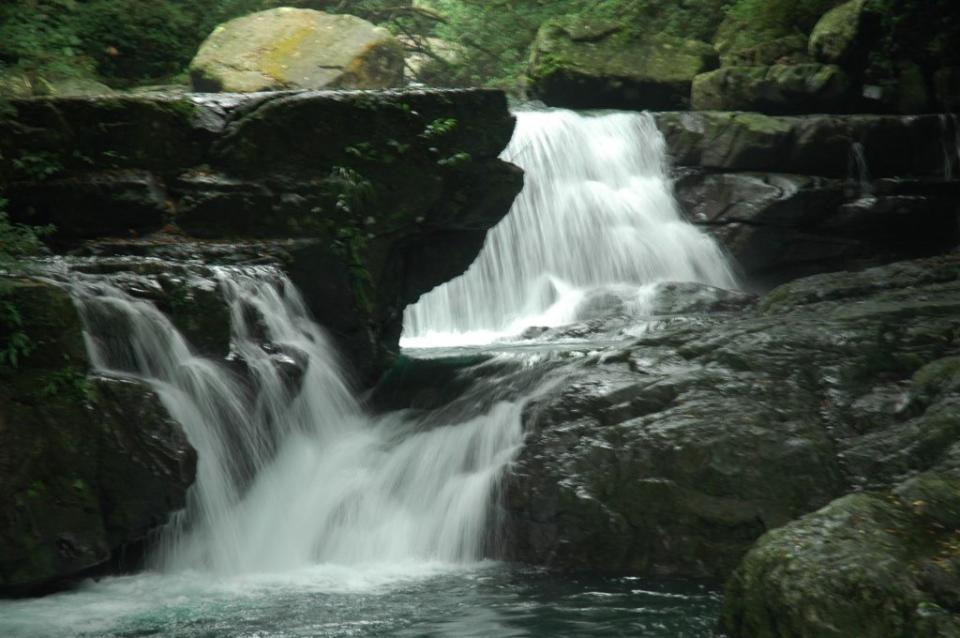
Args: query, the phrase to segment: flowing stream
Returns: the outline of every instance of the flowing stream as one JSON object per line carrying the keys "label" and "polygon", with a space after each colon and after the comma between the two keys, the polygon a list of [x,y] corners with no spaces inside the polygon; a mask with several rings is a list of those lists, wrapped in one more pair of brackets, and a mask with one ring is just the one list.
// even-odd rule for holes
{"label": "flowing stream", "polygon": [[[207,269],[230,309],[231,355],[226,363],[200,357],[164,314],[115,277],[69,270],[65,275],[83,319],[89,355],[100,373],[140,378],[152,386],[198,452],[198,473],[186,507],[159,535],[147,573],[109,579],[38,600],[0,602],[0,635],[24,637],[164,636],[229,637],[420,635],[478,636],[637,635],[673,638],[708,635],[716,614],[717,595],[699,587],[648,583],[630,578],[558,578],[542,572],[484,561],[496,540],[493,512],[498,481],[522,447],[521,412],[526,401],[550,385],[550,366],[538,367],[541,354],[514,354],[516,374],[483,380],[443,410],[427,415],[406,411],[370,416],[347,387],[323,330],[312,321],[296,288],[276,267],[260,266]],[[508,217],[491,234],[480,258],[464,276],[427,294],[405,315],[405,346],[483,343],[514,334],[531,325],[561,325],[577,318],[578,306],[593,290],[615,290],[641,313],[648,289],[661,281],[691,281],[733,288],[735,281],[717,244],[680,217],[666,175],[663,141],[648,115],[621,113],[585,116],[565,111],[521,112],[517,134],[504,155],[527,170],[527,186]]]}

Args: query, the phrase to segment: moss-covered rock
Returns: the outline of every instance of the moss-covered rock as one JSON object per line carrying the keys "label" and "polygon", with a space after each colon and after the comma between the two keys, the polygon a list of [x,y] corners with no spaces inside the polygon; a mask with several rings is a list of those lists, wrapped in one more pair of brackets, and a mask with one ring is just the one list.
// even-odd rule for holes
{"label": "moss-covered rock", "polygon": [[820,17],[827,11],[840,4],[844,0],[737,0],[729,7],[725,18],[718,28],[713,42],[719,52],[724,65],[742,64],[740,60],[745,52],[769,47],[774,43],[788,37],[799,35],[806,38]]}
{"label": "moss-covered rock", "polygon": [[155,394],[141,382],[92,376],[84,347],[80,320],[67,293],[50,284],[30,279],[5,280],[2,302],[15,308],[22,324],[0,326],[0,343],[7,348],[13,333],[19,333],[29,346],[15,364],[0,369],[0,594],[20,594],[41,591],[104,565],[123,547],[140,541],[184,504],[186,491],[193,480],[195,456],[179,426],[170,420]]}
{"label": "moss-covered rock", "polygon": [[817,23],[809,37],[809,53],[817,59],[828,64],[841,64],[850,62],[861,53],[862,44],[859,40],[864,16],[863,10],[867,0],[851,0],[830,10]]}
{"label": "moss-covered rock", "polygon": [[802,64],[788,65],[727,67],[696,76],[693,81],[690,106],[694,110],[731,110],[754,111],[773,114],[811,113],[815,112],[842,113],[852,108],[850,82],[843,71],[835,65]]}
{"label": "moss-covered rock", "polygon": [[194,89],[200,91],[250,92],[286,89],[351,88],[382,88],[400,86],[403,80],[403,51],[401,45],[385,30],[354,16],[325,14],[314,10],[281,7],[237,18],[217,27],[203,44],[190,65],[191,78]]}
{"label": "moss-covered rock", "polygon": [[960,517],[960,479],[929,473],[914,478],[891,493],[857,494],[838,499],[822,510],[763,537],[749,553],[727,586],[723,623],[730,635],[739,638],[773,638],[787,635],[813,638],[856,635],[866,638],[940,638],[960,635]]}
{"label": "moss-covered rock", "polygon": [[717,61],[715,51],[706,43],[653,33],[645,33],[612,21],[567,16],[549,21],[542,26],[533,45],[528,72],[530,93],[551,105],[575,108],[607,107],[665,109],[685,107],[689,102],[690,87],[694,76],[716,67]]}

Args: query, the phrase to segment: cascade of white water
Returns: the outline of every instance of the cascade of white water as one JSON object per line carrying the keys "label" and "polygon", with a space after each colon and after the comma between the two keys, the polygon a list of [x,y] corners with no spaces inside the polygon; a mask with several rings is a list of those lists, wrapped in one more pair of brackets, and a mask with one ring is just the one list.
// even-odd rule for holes
{"label": "cascade of white water", "polygon": [[943,169],[944,179],[948,181],[953,179],[953,169],[954,160],[957,150],[954,146],[954,141],[951,137],[950,132],[952,115],[947,114],[941,114],[938,119],[940,124],[941,134],[941,146],[944,160]]}
{"label": "cascade of white water", "polygon": [[866,159],[865,150],[863,146],[860,142],[854,142],[851,146],[850,156],[851,160],[850,172],[853,178],[857,180],[857,186],[860,198],[871,198],[874,194],[874,190],[871,176]]}
{"label": "cascade of white water", "polygon": [[342,380],[323,332],[311,321],[295,288],[283,275],[269,268],[219,269],[220,286],[231,308],[233,357],[247,369],[244,383],[230,369],[194,354],[169,320],[150,303],[134,298],[107,282],[76,276],[73,289],[85,323],[88,347],[96,366],[106,372],[140,376],[154,387],[172,416],[182,424],[198,453],[198,474],[185,514],[169,528],[161,544],[160,565],[169,570],[204,567],[219,573],[284,570],[320,562],[347,564],[420,560],[467,561],[481,558],[489,500],[498,477],[521,443],[519,403],[496,402],[487,414],[429,429],[395,414],[377,420],[364,416]]}
{"label": "cascade of white water", "polygon": [[487,341],[535,325],[557,325],[572,321],[574,307],[588,290],[603,287],[637,287],[665,281],[699,282],[728,288],[737,286],[727,261],[715,241],[682,218],[672,193],[663,138],[650,115],[637,113],[580,114],[564,110],[517,112],[517,130],[503,157],[525,169],[526,185],[507,217],[489,233],[481,254],[464,275],[427,293],[405,313],[402,345],[411,346]]}
{"label": "cascade of white water", "polygon": [[[939,116],[942,133],[942,138],[941,142],[944,156],[944,179],[949,180],[954,179],[958,171],[960,171],[960,121],[955,114],[943,114]],[[950,133],[952,128],[952,137]]]}

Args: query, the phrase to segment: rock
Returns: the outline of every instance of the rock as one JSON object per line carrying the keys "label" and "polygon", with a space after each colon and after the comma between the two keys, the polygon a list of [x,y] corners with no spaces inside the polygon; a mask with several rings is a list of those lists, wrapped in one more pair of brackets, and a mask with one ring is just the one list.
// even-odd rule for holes
{"label": "rock", "polygon": [[[854,144],[859,144],[870,175],[875,177],[943,176],[943,131],[939,116],[843,115],[772,116],[753,113],[719,112],[706,111],[687,113],[655,113],[655,121],[666,139],[669,153],[677,165],[721,170],[777,172],[844,178],[856,174],[856,166],[850,166]],[[899,148],[899,153],[890,153],[889,148]]]}
{"label": "rock", "polygon": [[35,95],[46,96],[58,96],[62,97],[77,96],[88,96],[109,95],[115,93],[115,91],[103,83],[90,78],[65,78],[65,79],[46,81],[41,86],[39,91],[35,91]]}
{"label": "rock", "polygon": [[223,114],[213,105],[202,107],[200,102],[182,95],[118,95],[109,96],[40,98],[11,101],[17,115],[0,121],[0,183],[33,183],[71,173],[96,173],[102,170],[144,170],[163,174],[203,163],[205,148],[210,142],[215,129],[223,126]]}
{"label": "rock", "polygon": [[691,97],[691,108],[695,110],[731,110],[754,111],[773,114],[807,113],[816,112],[838,113],[850,110],[852,106],[850,81],[838,66],[811,64],[788,65],[727,67],[697,76],[693,81]]}
{"label": "rock", "polygon": [[[186,491],[194,477],[195,455],[178,424],[170,420],[155,394],[141,382],[92,376],[84,348],[80,321],[67,293],[48,283],[19,278],[5,298],[17,307],[33,350],[19,361],[16,370],[0,369],[0,545],[0,594],[36,594],[101,568],[118,555],[123,548],[139,542],[185,504]],[[11,327],[0,327],[5,342]]]}
{"label": "rock", "polygon": [[936,99],[940,109],[946,112],[955,112],[960,109],[960,67],[946,67],[937,70],[934,76],[934,83],[936,94]]}
{"label": "rock", "polygon": [[723,67],[763,66],[780,65],[794,65],[807,64],[815,61],[807,53],[807,38],[797,34],[791,34],[770,41],[762,42],[751,47],[730,52],[721,56]]}
{"label": "rock", "polygon": [[818,60],[827,64],[844,64],[853,62],[856,57],[862,54],[861,32],[863,27],[864,11],[868,0],[849,0],[824,14],[816,24],[809,37],[809,54]]}
{"label": "rock", "polygon": [[192,86],[197,91],[251,92],[290,89],[351,88],[383,88],[401,85],[403,80],[403,51],[399,43],[385,30],[354,16],[325,14],[319,11],[281,7],[237,18],[217,27],[201,46],[190,66]]}
{"label": "rock", "polygon": [[[330,330],[363,382],[372,384],[397,350],[403,307],[431,288],[463,272],[479,252],[487,231],[505,215],[522,186],[522,171],[498,159],[515,126],[503,93],[485,90],[407,91],[386,92],[305,92],[191,95],[158,93],[87,98],[50,98],[13,101],[16,116],[0,122],[0,177],[13,221],[56,224],[56,249],[77,249],[86,239],[99,239],[101,252],[169,258],[179,263],[195,258],[216,263],[282,263],[304,293],[313,315]],[[174,310],[180,296],[210,310],[210,322],[219,316],[196,290],[158,278],[157,300],[205,353],[220,354],[225,340],[220,332],[188,311],[180,320]]]}
{"label": "rock", "polygon": [[[804,42],[791,55],[797,56],[792,62],[806,62],[805,56],[808,36],[819,18],[843,0],[807,0],[801,3],[793,2],[736,2],[728,5],[725,17],[718,26],[713,42],[720,55],[721,61],[724,66],[741,64],[740,60],[746,52],[767,49],[774,50],[789,38],[799,36]],[[759,64],[770,64],[778,60],[763,60]]]}
{"label": "rock", "polygon": [[653,315],[684,315],[706,313],[717,313],[743,310],[751,306],[756,300],[755,296],[744,292],[728,290],[712,286],[690,282],[669,282],[657,285],[654,296],[650,302]]}
{"label": "rock", "polygon": [[960,529],[960,476],[928,473],[912,479],[892,492],[850,495],[837,500],[825,508],[764,536],[746,557],[727,586],[722,622],[727,632],[739,638],[761,638],[788,635],[936,638],[960,636],[960,561],[957,557],[956,539]]}
{"label": "rock", "polygon": [[869,184],[797,175],[750,173],[691,173],[676,181],[677,196],[692,221],[702,226],[718,238],[752,284],[764,287],[781,284],[796,277],[835,270],[881,264],[919,256],[939,254],[960,243],[956,198],[960,193],[960,184],[921,180],[880,180]]}
{"label": "rock", "polygon": [[151,172],[135,170],[115,170],[83,172],[66,177],[49,179],[34,183],[26,182],[15,183],[6,189],[12,208],[21,212],[17,217],[34,224],[53,224],[61,237],[76,238],[134,235],[159,229],[169,214],[169,205],[163,185]]}
{"label": "rock", "polygon": [[632,31],[622,25],[595,19],[585,19],[570,16],[549,21],[542,26],[533,45],[528,72],[530,93],[550,105],[574,108],[592,108],[673,109],[686,107],[689,102],[690,87],[694,77],[717,66],[716,54],[708,44],[692,40],[685,40],[658,34],[644,34]]}
{"label": "rock", "polygon": [[[523,418],[527,441],[507,479],[501,515],[505,523],[504,557],[563,569],[724,579],[759,537],[854,490],[888,488],[900,477],[931,470],[960,439],[951,382],[937,381],[947,373],[926,372],[926,366],[960,355],[955,316],[960,309],[960,255],[899,263],[858,273],[838,273],[799,280],[766,294],[758,307],[697,322],[667,321],[651,326],[631,343],[586,355],[551,374],[558,382],[527,405]],[[927,397],[913,410],[908,396]]]}

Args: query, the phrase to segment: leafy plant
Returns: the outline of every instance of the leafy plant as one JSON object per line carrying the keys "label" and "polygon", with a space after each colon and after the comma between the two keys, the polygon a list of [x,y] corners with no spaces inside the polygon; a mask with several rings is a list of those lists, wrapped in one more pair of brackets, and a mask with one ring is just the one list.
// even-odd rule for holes
{"label": "leafy plant", "polygon": [[60,173],[63,169],[63,165],[58,155],[50,152],[38,152],[34,153],[25,153],[19,157],[14,159],[12,163],[15,170],[19,177],[34,181],[43,181]]}
{"label": "leafy plant", "polygon": [[[26,331],[21,313],[16,305],[11,299],[12,285],[0,276],[0,369],[7,368],[16,369],[22,358],[29,355],[35,346]],[[11,222],[5,210],[7,201],[0,196],[0,270],[8,269],[18,258],[38,254],[44,249],[40,237],[51,232],[53,227],[34,227]]]}

